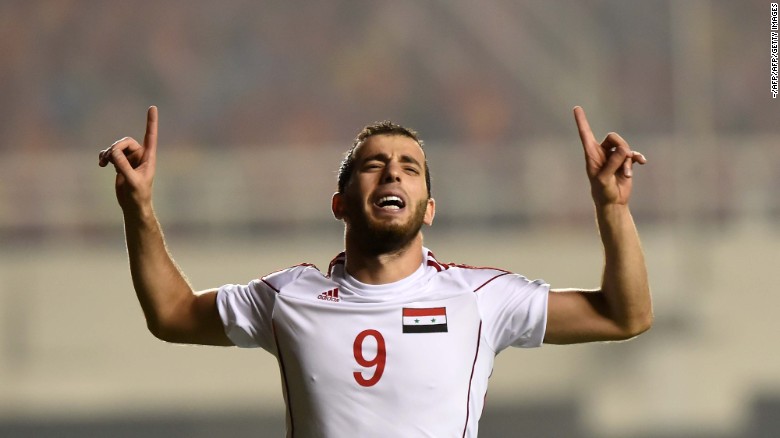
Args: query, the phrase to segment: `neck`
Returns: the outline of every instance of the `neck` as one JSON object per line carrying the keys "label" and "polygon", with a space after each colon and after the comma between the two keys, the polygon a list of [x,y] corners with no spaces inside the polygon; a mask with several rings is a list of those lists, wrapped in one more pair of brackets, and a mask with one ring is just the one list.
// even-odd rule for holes
{"label": "neck", "polygon": [[352,239],[351,240],[348,232],[345,237],[346,271],[353,277],[362,283],[378,285],[390,283],[401,280],[411,275],[419,268],[423,261],[422,250],[423,244],[422,233],[418,233],[408,244],[398,249],[384,253],[376,254],[369,253]]}

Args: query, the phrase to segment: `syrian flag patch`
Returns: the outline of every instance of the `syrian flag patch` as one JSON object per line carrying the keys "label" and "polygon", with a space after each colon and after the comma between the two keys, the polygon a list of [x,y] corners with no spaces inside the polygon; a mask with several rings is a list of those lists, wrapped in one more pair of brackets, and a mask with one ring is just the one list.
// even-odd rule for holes
{"label": "syrian flag patch", "polygon": [[423,333],[448,332],[447,325],[446,307],[435,307],[431,308],[403,308],[402,317],[403,333]]}

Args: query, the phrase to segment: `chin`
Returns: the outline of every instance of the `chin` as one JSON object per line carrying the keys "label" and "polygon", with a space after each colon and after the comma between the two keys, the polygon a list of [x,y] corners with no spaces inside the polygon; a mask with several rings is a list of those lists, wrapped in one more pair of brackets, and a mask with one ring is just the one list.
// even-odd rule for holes
{"label": "chin", "polygon": [[406,223],[404,224],[393,224],[389,225],[385,224],[377,226],[370,226],[367,233],[361,239],[367,248],[372,248],[372,252],[383,253],[396,251],[408,246],[418,234],[421,228],[415,224]]}
{"label": "chin", "polygon": [[425,207],[424,203],[403,218],[390,218],[378,219],[363,211],[360,215],[353,216],[349,222],[349,230],[351,235],[366,252],[372,254],[383,254],[398,251],[408,246],[418,235],[424,223]]}

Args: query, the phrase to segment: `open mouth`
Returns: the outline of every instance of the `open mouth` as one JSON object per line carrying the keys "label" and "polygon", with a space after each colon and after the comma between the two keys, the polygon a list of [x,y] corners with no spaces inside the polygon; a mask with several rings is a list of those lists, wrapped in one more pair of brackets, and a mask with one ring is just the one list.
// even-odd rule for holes
{"label": "open mouth", "polygon": [[399,210],[405,207],[405,202],[400,197],[393,195],[385,196],[378,199],[375,203],[376,206],[382,209],[387,210]]}

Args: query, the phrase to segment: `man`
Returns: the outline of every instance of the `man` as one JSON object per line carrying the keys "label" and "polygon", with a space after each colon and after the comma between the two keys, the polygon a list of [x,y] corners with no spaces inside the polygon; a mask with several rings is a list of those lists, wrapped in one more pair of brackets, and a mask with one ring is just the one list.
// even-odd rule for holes
{"label": "man", "polygon": [[422,225],[432,225],[435,214],[426,157],[416,133],[388,122],[367,126],[358,136],[340,167],[338,190],[332,197],[332,214],[345,223],[345,251],[333,260],[326,274],[307,264],[279,271],[245,285],[229,285],[195,294],[168,254],[151,202],[157,147],[157,108],[149,108],[144,145],[125,137],[99,153],[100,167],[112,162],[116,170],[116,194],[123,213],[133,283],[150,330],[156,337],[171,342],[263,348],[278,357],[283,384],[289,436],[431,436],[475,436],[495,355],[508,346],[537,347],[543,342],[559,344],[630,339],[648,329],[652,321],[651,301],[643,253],[628,206],[632,185],[632,164],[647,162],[618,135],[611,132],[601,144],[595,139],[581,107],[574,108],[605,255],[602,284],[599,290],[549,290],[549,285],[502,270],[441,263],[423,246]]}

